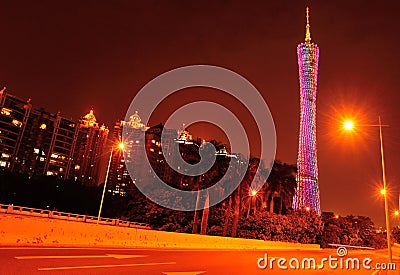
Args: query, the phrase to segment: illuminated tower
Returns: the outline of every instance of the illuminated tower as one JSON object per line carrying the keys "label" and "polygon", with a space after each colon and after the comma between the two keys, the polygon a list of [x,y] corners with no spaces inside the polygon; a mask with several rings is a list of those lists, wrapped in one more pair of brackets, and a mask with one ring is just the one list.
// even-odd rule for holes
{"label": "illuminated tower", "polygon": [[321,213],[318,183],[317,153],[316,140],[316,104],[317,82],[318,69],[319,47],[315,44],[311,42],[311,37],[309,19],[309,10],[307,6],[306,13],[306,17],[307,21],[305,42],[299,44],[297,48],[300,86],[300,121],[299,144],[297,164],[298,171],[296,179],[297,183],[297,187],[293,202],[293,209],[298,210],[303,209],[312,210],[319,214]]}

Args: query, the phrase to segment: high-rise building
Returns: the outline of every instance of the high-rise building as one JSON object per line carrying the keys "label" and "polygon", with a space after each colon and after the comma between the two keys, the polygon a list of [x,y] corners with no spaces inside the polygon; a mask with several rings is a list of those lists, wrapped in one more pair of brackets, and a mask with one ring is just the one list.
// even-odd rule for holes
{"label": "high-rise building", "polygon": [[32,108],[23,135],[22,141],[18,153],[18,161],[15,163],[13,171],[31,176],[44,175],[46,163],[50,152],[50,147],[55,127],[55,123],[57,120],[57,116],[46,111],[42,108],[38,109]]}
{"label": "high-rise building", "polygon": [[78,130],[77,123],[72,120],[62,117],[58,114],[54,125],[54,129],[51,140],[49,152],[48,152],[44,169],[45,174],[49,176],[57,176],[64,179],[67,179],[71,168],[73,156],[74,151],[77,138]]}
{"label": "high-rise building", "polygon": [[25,129],[31,110],[32,106],[29,99],[26,101],[10,94],[6,92],[5,86],[0,92],[0,168],[8,170],[13,170],[15,165],[18,161],[18,154]]}
{"label": "high-rise building", "polygon": [[[112,140],[113,139],[114,148],[110,166],[109,175],[107,185],[108,192],[118,195],[125,196],[132,188],[134,184],[150,182],[154,181],[157,176],[164,182],[169,184],[174,181],[175,172],[166,161],[164,155],[168,155],[173,160],[173,146],[179,146],[176,142],[178,135],[177,131],[173,129],[165,129],[163,125],[159,124],[151,127],[146,127],[141,121],[139,114],[137,112],[131,116],[128,121],[118,121],[114,127]],[[124,150],[118,150],[118,144],[124,141]],[[163,146],[161,145],[162,133],[164,136],[164,142]],[[122,138],[123,132],[123,128],[125,128],[124,134],[127,135],[125,139]],[[128,174],[127,164],[130,170]]]}
{"label": "high-rise building", "polygon": [[307,6],[306,15],[307,22],[306,25],[306,33],[305,42],[299,44],[297,48],[300,86],[300,123],[299,144],[297,164],[298,169],[296,178],[297,182],[297,187],[293,202],[293,207],[296,211],[302,209],[312,210],[319,214],[321,213],[318,180],[317,154],[316,137],[316,104],[317,82],[318,70],[319,48],[316,44],[311,42],[311,36],[309,20],[309,10]]}
{"label": "high-rise building", "polygon": [[101,159],[105,149],[108,135],[108,130],[104,125],[100,126],[99,125],[92,109],[90,112],[81,118],[79,121],[73,155],[71,167],[69,171],[68,177],[81,181],[84,185],[91,186],[98,186],[100,178]]}
{"label": "high-rise building", "polygon": [[[140,146],[145,146],[139,143],[144,140],[145,131],[146,129],[145,125],[141,123],[141,119],[137,112],[130,117],[129,121],[117,121],[113,129],[112,138],[113,155],[112,156],[107,184],[108,193],[109,192],[115,195],[125,196],[131,189],[133,185],[137,181],[142,179],[145,172],[143,164],[144,158],[141,154]],[[130,135],[129,142],[130,143],[124,144],[124,149],[134,168],[134,174],[130,175],[127,169],[123,150],[118,149],[118,144],[122,143],[123,127],[128,127]]]}
{"label": "high-rise building", "polygon": [[37,109],[32,107],[30,99],[26,101],[10,94],[3,88],[0,92],[0,169],[25,174],[29,176],[44,175],[55,176],[65,179],[73,179],[81,182],[86,185],[98,185],[100,176],[100,169],[101,165],[100,158],[106,143],[108,132],[104,125],[99,127],[92,110],[78,122],[61,116],[60,113],[54,114],[47,112],[43,108]]}

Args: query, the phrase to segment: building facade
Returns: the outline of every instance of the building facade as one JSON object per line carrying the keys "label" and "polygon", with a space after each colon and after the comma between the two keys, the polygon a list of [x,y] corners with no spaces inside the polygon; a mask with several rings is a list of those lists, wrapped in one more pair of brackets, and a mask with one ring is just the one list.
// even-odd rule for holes
{"label": "building facade", "polygon": [[0,93],[0,169],[28,175],[29,177],[42,175],[55,176],[65,179],[72,179],[87,185],[95,186],[99,184],[101,163],[100,158],[104,151],[106,144],[108,131],[103,124],[100,128],[92,111],[77,122],[64,117],[59,113],[53,114],[43,109],[33,108],[30,100],[25,101],[8,93],[4,88]]}
{"label": "building facade", "polygon": [[69,170],[69,178],[73,178],[80,181],[85,185],[90,186],[96,186],[99,184],[101,168],[101,164],[102,156],[107,152],[105,151],[108,135],[108,130],[104,125],[100,126],[99,125],[92,109],[91,111],[79,120],[73,154],[72,155],[72,164]]}
{"label": "building facade", "polygon": [[7,93],[4,87],[0,92],[0,164],[0,168],[8,170],[13,170],[16,163],[19,162],[18,155],[21,145],[25,129],[28,121],[32,106],[30,100],[26,101],[17,97]]}
{"label": "building facade", "polygon": [[309,10],[307,6],[307,18],[305,42],[298,45],[297,50],[299,71],[300,89],[300,122],[299,145],[297,164],[297,174],[296,179],[297,183],[297,187],[293,202],[293,208],[296,210],[306,209],[315,211],[317,214],[321,214],[318,181],[317,155],[316,136],[316,104],[317,82],[319,54],[319,48],[316,44],[311,42],[311,36],[309,20]]}
{"label": "building facade", "polygon": [[[170,129],[165,129],[163,125],[159,124],[151,127],[146,127],[141,121],[139,114],[137,112],[129,118],[129,121],[118,121],[114,127],[112,140],[113,148],[113,153],[111,161],[107,183],[108,192],[117,195],[125,196],[132,189],[135,184],[152,181],[157,177],[169,184],[175,181],[174,175],[177,173],[168,164],[165,159],[165,154],[169,155],[173,161],[173,152],[172,150],[174,145],[178,146],[177,141],[178,134],[176,130]],[[125,141],[123,150],[118,149],[118,145],[124,140]],[[161,143],[161,136],[164,130],[165,141],[162,147]],[[127,135],[125,139],[122,136],[124,132]],[[127,166],[129,166],[129,174]]]}

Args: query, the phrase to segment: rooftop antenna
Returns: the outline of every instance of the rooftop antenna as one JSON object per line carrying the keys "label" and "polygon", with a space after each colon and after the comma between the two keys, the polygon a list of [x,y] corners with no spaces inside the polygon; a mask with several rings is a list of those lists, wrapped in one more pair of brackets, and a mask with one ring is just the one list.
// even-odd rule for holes
{"label": "rooftop antenna", "polygon": [[306,7],[306,33],[305,42],[308,42],[308,44],[311,40],[310,23],[309,22],[309,7]]}

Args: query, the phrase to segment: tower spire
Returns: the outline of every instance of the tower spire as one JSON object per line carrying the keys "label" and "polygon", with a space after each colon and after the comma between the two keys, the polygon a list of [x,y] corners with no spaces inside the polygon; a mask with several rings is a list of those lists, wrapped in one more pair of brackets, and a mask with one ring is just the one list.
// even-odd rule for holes
{"label": "tower spire", "polygon": [[310,24],[309,23],[309,7],[306,7],[306,33],[305,42],[310,42],[311,40]]}

